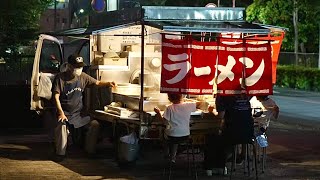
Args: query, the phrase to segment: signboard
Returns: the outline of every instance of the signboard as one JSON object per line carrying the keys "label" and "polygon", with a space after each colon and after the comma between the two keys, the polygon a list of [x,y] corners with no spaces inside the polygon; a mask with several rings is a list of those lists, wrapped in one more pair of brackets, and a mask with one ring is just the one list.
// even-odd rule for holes
{"label": "signboard", "polygon": [[[246,43],[230,44],[226,44],[215,42],[203,42],[197,41],[188,36],[183,39],[167,39],[164,34],[162,37],[162,59],[161,82],[161,93],[203,94],[213,94],[214,79],[216,79],[217,85],[217,93],[223,95],[229,95],[240,94],[244,89],[246,93],[252,95],[265,95],[272,94],[271,61],[271,48],[270,44],[250,44]],[[216,69],[218,73],[215,75]]]}
{"label": "signboard", "polygon": [[106,5],[106,4],[105,0],[92,0],[91,2],[91,6],[94,11],[99,13],[105,11]]}
{"label": "signboard", "polygon": [[[123,50],[122,47],[124,45],[137,44],[135,45],[141,46],[141,35],[140,37],[141,31],[141,25],[134,25],[128,27],[110,30],[111,31],[100,32],[98,35],[98,40],[97,38],[98,43],[99,51],[104,52],[112,51],[119,52]],[[161,37],[159,33],[160,29],[154,28],[150,26],[145,26],[145,43],[160,44],[161,40]]]}
{"label": "signboard", "polygon": [[[276,33],[265,35],[255,35],[250,37],[246,37],[246,42],[252,44],[260,44],[271,43],[271,47],[272,65],[272,83],[275,84],[276,82],[276,72],[280,50],[284,36],[285,32],[276,32]],[[241,38],[241,33],[221,33],[221,37],[223,37],[219,40],[222,42],[237,42],[242,43],[243,40],[239,38]]]}

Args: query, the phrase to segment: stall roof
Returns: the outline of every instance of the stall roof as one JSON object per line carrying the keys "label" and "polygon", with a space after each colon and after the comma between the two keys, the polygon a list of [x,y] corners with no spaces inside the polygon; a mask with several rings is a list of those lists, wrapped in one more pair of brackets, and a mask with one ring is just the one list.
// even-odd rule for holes
{"label": "stall roof", "polygon": [[228,32],[254,33],[255,34],[267,34],[271,31],[267,28],[265,28],[258,25],[253,24],[249,24],[245,22],[236,22],[232,23],[228,22],[192,22],[176,21],[172,22],[162,21],[147,21],[146,23],[151,26],[156,27],[165,31],[174,32],[211,32],[215,33]]}
{"label": "stall roof", "polygon": [[111,26],[104,26],[88,27],[84,27],[68,29],[54,32],[44,32],[44,34],[46,34],[56,36],[85,36],[93,34],[96,34],[100,32],[109,31],[116,29],[119,29],[127,27],[138,24],[136,23],[128,23],[126,24],[117,25]]}
{"label": "stall roof", "polygon": [[211,32],[215,33],[228,32],[234,32],[258,34],[269,34],[272,30],[285,31],[286,29],[281,27],[269,25],[265,25],[254,23],[245,22],[245,8],[229,8],[219,7],[215,8],[201,7],[185,7],[163,6],[143,6],[140,8],[134,8],[94,14],[89,17],[89,27],[77,28],[54,32],[45,33],[57,36],[81,36],[95,34],[102,31],[106,31],[121,27],[125,27],[129,25],[139,24],[143,22],[147,25],[169,32]]}
{"label": "stall roof", "polygon": [[232,8],[218,7],[214,8],[202,7],[183,7],[161,6],[143,6],[142,8],[144,11],[144,20],[148,25],[156,27],[165,31],[177,32],[212,32],[216,33],[227,32],[239,32],[243,33],[264,34],[268,34],[271,27],[276,28],[280,30],[284,30],[279,27],[273,26],[262,26],[258,24],[250,23],[245,21],[245,8],[240,7],[236,8]]}

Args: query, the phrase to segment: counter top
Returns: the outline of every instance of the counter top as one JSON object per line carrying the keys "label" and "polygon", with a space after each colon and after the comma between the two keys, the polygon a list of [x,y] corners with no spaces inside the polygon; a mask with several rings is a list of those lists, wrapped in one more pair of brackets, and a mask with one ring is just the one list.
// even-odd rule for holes
{"label": "counter top", "polygon": [[[194,116],[199,116],[203,114],[203,110],[197,109],[197,111],[191,112],[191,115]],[[153,111],[147,111],[149,112],[145,112],[147,113],[151,115],[151,116],[155,116],[157,114]],[[161,111],[161,114],[165,113],[163,112],[165,111]]]}
{"label": "counter top", "polygon": [[102,110],[95,110],[96,113],[100,113],[103,114],[117,118],[127,120],[135,120],[139,121],[140,119],[139,118],[131,117],[125,117],[110,113],[106,112]]}

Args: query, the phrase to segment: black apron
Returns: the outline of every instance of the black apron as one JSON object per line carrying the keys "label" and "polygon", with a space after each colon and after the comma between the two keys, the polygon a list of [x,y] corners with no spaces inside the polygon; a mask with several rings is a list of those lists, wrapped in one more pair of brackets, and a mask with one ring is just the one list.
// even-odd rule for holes
{"label": "black apron", "polygon": [[82,99],[83,97],[82,92],[83,94],[83,89],[81,86],[81,82],[78,76],[77,79],[76,81],[66,82],[64,82],[64,87],[60,95],[60,100],[62,108],[67,118],[69,123],[74,124],[73,122],[80,118],[80,111],[82,110],[83,106]]}

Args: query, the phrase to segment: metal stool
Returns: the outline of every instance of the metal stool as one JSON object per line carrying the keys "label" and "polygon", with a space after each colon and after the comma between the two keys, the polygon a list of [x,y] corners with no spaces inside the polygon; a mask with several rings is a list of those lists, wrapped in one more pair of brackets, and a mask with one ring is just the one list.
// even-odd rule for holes
{"label": "metal stool", "polygon": [[[261,170],[263,174],[265,171],[266,161],[267,155],[266,150],[267,152],[267,146],[263,147],[259,146],[259,144],[257,142],[256,140],[257,149],[258,147],[257,154],[257,160],[260,165],[261,162]],[[267,137],[266,133],[262,134],[267,138]]]}
{"label": "metal stool", "polygon": [[[193,144],[193,141],[191,137],[190,136],[187,140],[182,142],[178,143],[178,148],[185,147],[186,147],[186,152],[182,152],[182,153],[176,155],[178,156],[181,154],[187,154],[188,166],[188,172],[189,176],[192,175],[194,175],[194,179],[197,180],[198,178],[196,165],[195,160],[195,152]],[[175,162],[173,162],[170,160],[169,160],[165,163],[167,164],[163,172],[163,176],[168,176],[168,180],[171,180],[172,175],[173,167],[175,164]],[[190,151],[191,149],[192,160],[190,163]]]}
{"label": "metal stool", "polygon": [[[250,146],[252,147],[253,159],[253,160],[255,167],[255,168],[251,170],[255,170],[255,175],[257,180],[258,178],[257,162],[257,158],[256,144],[254,140],[251,143],[243,144],[240,145],[245,145],[245,149],[244,166],[244,173],[248,172],[248,176],[250,176]],[[238,149],[239,144],[237,144],[233,146],[232,159],[230,174],[229,178],[231,180],[233,176],[232,176],[234,171],[236,171],[236,164]]]}
{"label": "metal stool", "polygon": [[[255,142],[255,143],[257,147],[257,161],[260,165],[261,162],[261,170],[263,174],[265,172],[266,160],[267,153],[266,152],[267,150],[267,146],[263,146],[262,148],[259,144],[257,140]],[[257,139],[257,136],[262,134],[262,130],[261,132],[259,125],[258,127],[258,124],[255,124],[254,129],[255,127],[255,131],[256,137]],[[263,133],[263,134],[265,137],[267,139],[266,129]]]}

